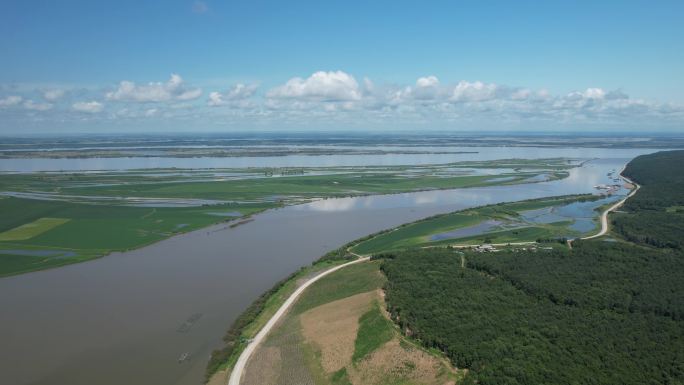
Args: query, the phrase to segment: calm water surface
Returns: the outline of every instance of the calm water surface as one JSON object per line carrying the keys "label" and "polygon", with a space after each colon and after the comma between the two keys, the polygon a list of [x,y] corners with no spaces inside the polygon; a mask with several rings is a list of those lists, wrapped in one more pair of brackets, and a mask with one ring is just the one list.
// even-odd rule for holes
{"label": "calm water surface", "polygon": [[[584,167],[573,170],[565,180],[524,185],[435,191],[354,198],[330,199],[270,211],[256,216],[254,221],[231,229],[223,224],[175,237],[135,251],[114,254],[97,260],[56,269],[0,279],[0,374],[3,384],[65,384],[195,385],[200,383],[210,351],[220,345],[220,337],[239,313],[261,293],[299,267],[310,263],[326,252],[366,234],[439,213],[492,203],[563,194],[594,192],[593,185],[610,182],[606,174],[611,169],[619,170],[633,155],[649,151],[632,151],[627,155],[622,151],[601,150],[606,158],[587,163]],[[196,312],[203,316],[184,333],[177,329]],[[553,148],[554,155],[580,157],[585,151],[560,153]],[[176,359],[184,352],[190,352],[190,361],[179,364]]]}
{"label": "calm water surface", "polygon": [[236,168],[259,167],[305,167],[387,165],[418,165],[467,161],[478,161],[515,158],[530,159],[564,157],[603,158],[608,152],[611,157],[632,158],[637,154],[658,151],[647,149],[560,148],[525,147],[369,147],[384,150],[408,150],[478,152],[476,153],[450,154],[399,154],[377,155],[299,155],[256,157],[209,157],[187,158],[155,157],[98,158],[56,159],[32,158],[22,158],[0,159],[0,171],[17,171],[22,172],[51,171],[118,170],[160,168]]}

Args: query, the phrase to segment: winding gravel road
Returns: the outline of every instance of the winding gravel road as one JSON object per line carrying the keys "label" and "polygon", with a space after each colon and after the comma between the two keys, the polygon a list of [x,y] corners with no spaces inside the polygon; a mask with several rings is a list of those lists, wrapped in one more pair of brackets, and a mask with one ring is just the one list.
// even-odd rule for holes
{"label": "winding gravel road", "polygon": [[305,290],[312,284],[327,275],[338,270],[353,264],[368,261],[370,257],[362,257],[357,254],[351,253],[359,257],[359,259],[328,269],[308,280],[293,292],[247,346],[240,355],[232,371],[228,381],[228,385],[239,385],[246,365],[249,359],[258,346],[264,339],[278,321],[282,317],[301,294]]}
{"label": "winding gravel road", "polygon": [[590,236],[579,238],[585,240],[600,237],[606,234],[608,230],[608,214],[613,211],[614,211],[623,205],[627,199],[631,197],[639,190],[640,186],[628,178],[621,175],[626,166],[620,171],[619,175],[622,179],[635,186],[635,188],[623,199],[619,201],[610,207],[602,213],[601,218],[601,230],[596,234]]}

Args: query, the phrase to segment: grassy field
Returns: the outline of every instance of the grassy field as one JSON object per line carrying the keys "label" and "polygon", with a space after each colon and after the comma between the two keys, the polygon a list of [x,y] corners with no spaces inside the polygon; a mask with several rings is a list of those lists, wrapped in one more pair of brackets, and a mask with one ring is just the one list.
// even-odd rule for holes
{"label": "grassy field", "polygon": [[[546,198],[486,206],[432,217],[402,226],[362,242],[353,247],[353,252],[366,255],[385,251],[398,250],[407,248],[456,244],[473,244],[519,242],[558,237],[574,233],[566,228],[573,222],[567,221],[543,224],[524,222],[519,213],[526,211],[550,207],[556,207],[587,199],[587,196],[568,196],[570,197]],[[432,236],[480,224],[489,220],[496,220],[514,227],[509,229],[498,226],[481,234],[447,239],[431,240]]]}
{"label": "grassy field", "polygon": [[299,314],[320,305],[361,293],[370,291],[381,288],[384,283],[384,277],[380,273],[378,268],[379,264],[373,262],[356,264],[337,271],[329,276],[314,283],[309,289],[305,291],[294,305],[292,309],[292,314]]}

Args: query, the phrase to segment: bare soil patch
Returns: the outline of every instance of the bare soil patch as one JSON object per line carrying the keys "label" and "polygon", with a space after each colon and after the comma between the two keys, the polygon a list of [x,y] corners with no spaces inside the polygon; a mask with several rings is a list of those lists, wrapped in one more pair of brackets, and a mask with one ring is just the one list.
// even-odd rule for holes
{"label": "bare soil patch", "polygon": [[454,373],[443,361],[415,347],[400,343],[400,338],[396,337],[356,365],[347,368],[348,377],[353,385],[366,385],[383,384],[399,382],[407,382],[428,385],[452,385],[456,383],[449,374]]}
{"label": "bare soil patch", "polygon": [[374,299],[378,298],[378,291],[370,291],[331,302],[314,308],[303,313],[300,318],[304,338],[315,346],[320,352],[321,365],[325,372],[330,374],[350,364],[354,349],[354,344],[359,326],[358,321],[360,316],[368,310]]}

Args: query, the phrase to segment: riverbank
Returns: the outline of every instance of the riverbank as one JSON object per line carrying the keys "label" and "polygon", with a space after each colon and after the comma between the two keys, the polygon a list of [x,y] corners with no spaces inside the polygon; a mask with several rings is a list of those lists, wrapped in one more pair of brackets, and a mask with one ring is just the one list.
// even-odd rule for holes
{"label": "riverbank", "polygon": [[[389,234],[396,235],[398,230],[413,226],[417,223],[429,223],[435,219],[446,218],[462,212],[497,209],[495,212],[511,212],[511,208],[530,209],[556,204],[595,200],[601,197],[586,194],[533,199],[503,204],[487,205],[453,213],[442,214],[411,223],[407,223],[394,228],[386,229],[363,237],[327,254],[309,267],[301,270],[276,285],[257,299],[233,324],[224,338],[227,347],[214,353],[207,368],[206,381],[212,384],[224,382],[230,377],[230,384],[238,384],[248,360],[256,347],[264,338],[273,325],[301,293],[305,289],[299,290],[305,282],[312,282],[321,271],[332,271],[347,265],[349,258],[356,258],[355,262],[369,257],[358,253],[358,246],[381,238]],[[387,249],[368,249],[369,253],[385,251]],[[510,246],[519,244],[515,240],[507,243]],[[233,368],[238,368],[238,372],[233,373]],[[268,329],[264,326],[271,324]],[[431,231],[435,227],[430,225]]]}
{"label": "riverbank", "polygon": [[[368,258],[355,254],[346,251],[358,241],[355,241],[336,250],[331,251],[307,267],[302,268],[276,284],[251,304],[234,322],[223,338],[224,348],[213,351],[207,367],[204,381],[212,383],[228,375],[236,365],[242,371],[254,349],[278,320],[306,288],[319,279],[330,273],[348,265],[368,260]],[[236,381],[231,374],[231,383],[239,382],[239,376]],[[357,258],[350,261],[350,257]]]}

